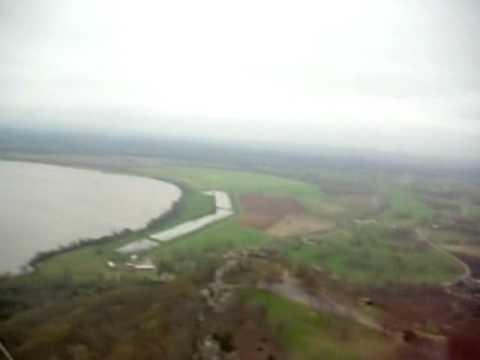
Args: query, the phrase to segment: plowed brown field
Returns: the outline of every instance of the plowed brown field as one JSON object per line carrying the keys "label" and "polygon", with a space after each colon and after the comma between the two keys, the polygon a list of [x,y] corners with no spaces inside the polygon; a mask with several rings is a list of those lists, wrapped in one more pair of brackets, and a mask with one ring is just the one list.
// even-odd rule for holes
{"label": "plowed brown field", "polygon": [[240,202],[244,213],[241,217],[240,221],[244,225],[255,228],[265,230],[278,221],[287,215],[298,215],[304,213],[304,206],[294,199],[282,197],[273,197],[256,194],[248,194],[240,197]]}
{"label": "plowed brown field", "polygon": [[267,232],[272,235],[282,237],[309,234],[329,231],[335,228],[335,223],[312,216],[304,215],[288,215],[268,228]]}

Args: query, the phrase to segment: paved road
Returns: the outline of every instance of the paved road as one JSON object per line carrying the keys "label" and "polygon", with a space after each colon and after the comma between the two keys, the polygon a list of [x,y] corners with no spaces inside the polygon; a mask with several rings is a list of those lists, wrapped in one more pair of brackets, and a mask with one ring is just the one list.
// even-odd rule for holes
{"label": "paved road", "polygon": [[7,360],[14,360],[13,358],[4,345],[0,342],[0,352],[3,353]]}

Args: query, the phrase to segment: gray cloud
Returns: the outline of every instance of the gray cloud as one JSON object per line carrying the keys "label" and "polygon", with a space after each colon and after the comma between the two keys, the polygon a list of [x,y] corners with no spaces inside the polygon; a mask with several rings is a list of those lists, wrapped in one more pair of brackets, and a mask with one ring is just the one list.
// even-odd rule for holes
{"label": "gray cloud", "polygon": [[117,131],[136,131],[241,140],[284,141],[294,143],[322,144],[385,149],[444,156],[453,154],[479,157],[480,74],[477,69],[480,62],[480,44],[476,38],[480,28],[480,3],[473,0],[434,0],[298,1],[248,0],[240,2],[209,0],[202,2],[190,0],[155,2],[146,1],[0,0],[0,124],[27,126],[54,126],[78,129],[95,128]]}

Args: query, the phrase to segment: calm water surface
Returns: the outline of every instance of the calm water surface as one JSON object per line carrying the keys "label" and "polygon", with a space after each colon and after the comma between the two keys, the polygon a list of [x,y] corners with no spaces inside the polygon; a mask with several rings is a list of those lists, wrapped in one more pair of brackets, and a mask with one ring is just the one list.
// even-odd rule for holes
{"label": "calm water surface", "polygon": [[146,178],[114,174],[49,165],[21,162],[0,161],[0,272],[16,272],[38,251],[53,249],[81,238],[94,238],[127,228],[136,229],[144,227],[149,220],[166,212],[181,195],[180,188],[168,183]]}

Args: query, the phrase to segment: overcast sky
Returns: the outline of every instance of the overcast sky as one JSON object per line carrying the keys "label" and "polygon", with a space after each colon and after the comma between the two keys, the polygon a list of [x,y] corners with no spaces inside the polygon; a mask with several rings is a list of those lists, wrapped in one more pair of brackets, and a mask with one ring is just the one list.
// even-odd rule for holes
{"label": "overcast sky", "polygon": [[480,0],[337,0],[333,1],[275,0],[174,0],[159,1],[79,0],[0,0],[0,125],[34,126],[143,132],[185,136],[204,136],[221,139],[291,142],[297,144],[350,146],[436,155],[480,156]]}

